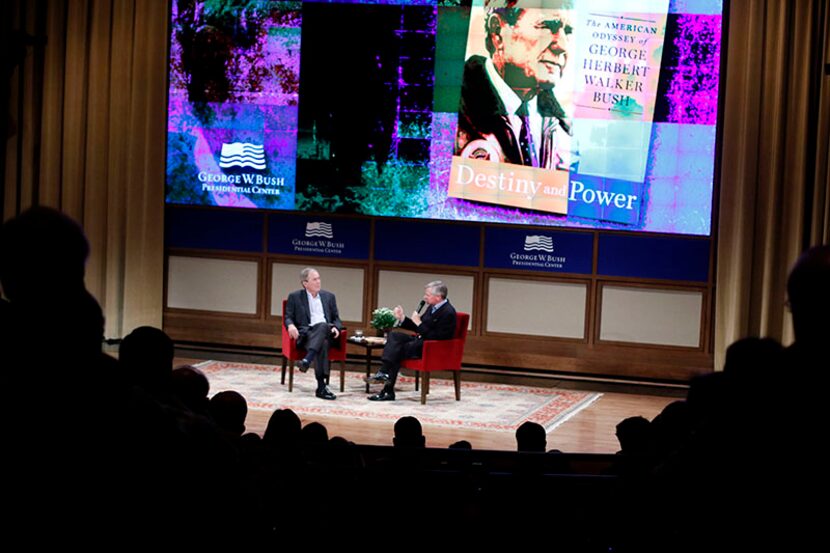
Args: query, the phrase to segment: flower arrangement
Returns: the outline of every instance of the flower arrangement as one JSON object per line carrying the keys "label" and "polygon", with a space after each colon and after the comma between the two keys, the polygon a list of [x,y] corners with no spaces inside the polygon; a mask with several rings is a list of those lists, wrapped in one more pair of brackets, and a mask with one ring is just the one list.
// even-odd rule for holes
{"label": "flower arrangement", "polygon": [[376,329],[381,330],[387,330],[395,326],[397,320],[392,309],[385,307],[375,309],[372,313],[371,326]]}

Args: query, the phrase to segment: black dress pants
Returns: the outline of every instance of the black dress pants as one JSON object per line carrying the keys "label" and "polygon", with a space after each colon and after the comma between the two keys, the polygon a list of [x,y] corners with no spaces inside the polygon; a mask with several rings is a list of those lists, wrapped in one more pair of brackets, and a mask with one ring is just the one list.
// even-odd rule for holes
{"label": "black dress pants", "polygon": [[400,332],[390,332],[387,337],[387,341],[382,354],[382,364],[381,371],[390,376],[390,385],[393,388],[400,370],[400,363],[405,359],[420,358],[423,347],[423,341],[420,337]]}

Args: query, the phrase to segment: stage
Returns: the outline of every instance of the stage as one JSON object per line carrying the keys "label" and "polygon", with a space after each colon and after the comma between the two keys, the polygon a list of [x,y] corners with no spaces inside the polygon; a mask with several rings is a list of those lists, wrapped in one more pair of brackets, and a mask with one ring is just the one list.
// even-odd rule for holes
{"label": "stage", "polygon": [[[363,380],[365,365],[357,358],[347,363],[345,392],[340,392],[338,371],[333,371],[331,388],[339,397],[334,402],[314,398],[312,373],[295,373],[294,391],[288,394],[287,385],[280,385],[280,357],[274,356],[187,349],[177,351],[175,366],[190,364],[203,369],[211,383],[210,394],[234,388],[248,400],[247,431],[262,434],[274,408],[292,408],[304,423],[319,422],[326,426],[330,437],[341,436],[356,443],[370,445],[391,445],[394,422],[401,416],[414,416],[421,420],[428,447],[445,447],[458,440],[468,440],[476,449],[515,450],[514,428],[524,420],[535,420],[547,429],[548,448],[575,453],[614,453],[620,448],[615,436],[615,425],[625,418],[638,415],[651,419],[669,403],[686,395],[684,388],[548,378],[523,378],[505,383],[505,378],[482,374],[474,370],[462,371],[462,393],[460,403],[454,400],[450,380],[445,388],[440,378],[434,379],[427,405],[421,405],[414,389],[414,379],[405,375],[398,381],[398,401],[378,404],[366,401]],[[486,415],[488,404],[494,412],[503,408],[507,413]]]}

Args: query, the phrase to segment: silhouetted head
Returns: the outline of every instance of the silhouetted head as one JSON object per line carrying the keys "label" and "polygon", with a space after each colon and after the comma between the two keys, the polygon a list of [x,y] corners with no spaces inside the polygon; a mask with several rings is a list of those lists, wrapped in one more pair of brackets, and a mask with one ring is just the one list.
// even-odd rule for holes
{"label": "silhouetted head", "polygon": [[466,440],[460,440],[449,445],[449,449],[472,450],[472,446],[470,442]]}
{"label": "silhouetted head", "polygon": [[625,419],[616,425],[616,434],[622,452],[628,454],[642,454],[647,452],[651,449],[652,441],[651,423],[645,418],[641,416],[633,416]]}
{"label": "silhouetted head", "polygon": [[207,414],[208,407],[209,381],[203,372],[192,366],[186,365],[174,369],[171,374],[171,391],[186,407],[195,413],[203,414]]}
{"label": "silhouetted head", "polygon": [[764,377],[771,374],[779,365],[781,361],[781,355],[784,349],[782,345],[774,339],[768,338],[748,337],[736,341],[727,348],[723,371],[731,377],[743,382]]}
{"label": "silhouetted head", "polygon": [[812,248],[800,256],[790,273],[787,284],[788,299],[793,319],[793,325],[797,344],[810,348],[826,347],[830,334],[830,245],[823,245]]}
{"label": "silhouetted head", "polygon": [[209,414],[216,424],[223,430],[233,435],[241,436],[245,431],[245,422],[247,415],[247,404],[245,399],[242,395],[235,391],[224,391],[216,394],[209,400]]}
{"label": "silhouetted head", "polygon": [[329,439],[329,444],[334,447],[343,447],[347,446],[352,443],[340,436],[335,436]]}
{"label": "silhouetted head", "polygon": [[516,432],[517,450],[521,452],[545,452],[547,447],[545,429],[539,424],[531,421],[527,421],[518,428]]}
{"label": "silhouetted head", "polygon": [[397,420],[394,426],[394,434],[393,443],[395,447],[425,447],[425,438],[422,433],[422,428],[420,423],[415,417],[405,416]]}
{"label": "silhouetted head", "polygon": [[40,346],[42,340],[48,339],[51,351],[68,362],[76,362],[83,358],[90,360],[101,354],[101,345],[104,335],[104,319],[102,311],[96,300],[86,290],[84,284],[85,263],[89,253],[89,245],[80,226],[61,212],[47,207],[34,207],[9,220],[0,227],[0,284],[9,303],[4,310],[10,325],[7,329],[18,334],[9,345],[20,352]]}
{"label": "silhouetted head", "polygon": [[656,448],[664,454],[675,450],[685,444],[689,437],[692,429],[692,414],[689,404],[683,400],[677,400],[668,404],[652,421],[651,426]]}
{"label": "silhouetted head", "polygon": [[304,445],[323,445],[327,443],[329,439],[327,430],[325,426],[317,422],[311,422],[301,429],[301,440]]}
{"label": "silhouetted head", "polygon": [[41,301],[64,294],[68,290],[83,290],[85,265],[89,252],[89,245],[80,226],[74,221],[59,211],[45,207],[34,207],[4,223],[0,232],[0,278],[5,296],[12,302],[33,300]]}
{"label": "silhouetted head", "polygon": [[173,366],[174,352],[174,346],[172,340],[161,330],[153,327],[146,326],[135,329],[122,340],[119,350],[119,361],[135,384],[151,392],[165,390],[169,390]]}
{"label": "silhouetted head", "polygon": [[331,466],[359,468],[365,468],[365,462],[357,446],[353,443],[340,436],[335,436],[330,439],[328,443],[328,460]]}
{"label": "silhouetted head", "polygon": [[295,412],[289,409],[277,409],[271,416],[269,420],[264,434],[263,439],[268,446],[279,448],[294,447],[299,443],[301,428],[301,423],[300,419]]}

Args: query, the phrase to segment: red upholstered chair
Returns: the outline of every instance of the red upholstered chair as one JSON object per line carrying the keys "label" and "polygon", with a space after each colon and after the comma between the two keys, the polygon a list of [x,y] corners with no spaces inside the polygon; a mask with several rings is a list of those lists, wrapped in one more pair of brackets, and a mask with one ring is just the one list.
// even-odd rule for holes
{"label": "red upholstered chair", "polygon": [[[281,326],[282,336],[282,361],[281,384],[285,384],[286,371],[288,368],[289,376],[289,392],[293,391],[294,362],[303,359],[307,353],[306,350],[297,347],[296,341],[291,338],[283,322]],[[339,361],[340,365],[340,391],[344,392],[345,365],[347,349],[347,333],[345,327],[340,333],[338,339],[338,343],[330,345],[328,353],[328,358],[330,362]],[[283,321],[285,320],[285,310],[287,301],[283,299],[282,306],[282,311]]]}
{"label": "red upholstered chair", "polygon": [[457,312],[456,317],[456,327],[454,337],[449,340],[425,340],[423,344],[422,358],[416,359],[405,359],[400,367],[416,371],[416,390],[418,390],[421,371],[424,375],[424,381],[421,390],[421,404],[426,404],[426,396],[429,392],[429,376],[432,371],[452,371],[454,380],[456,401],[460,401],[460,371],[470,314]]}

